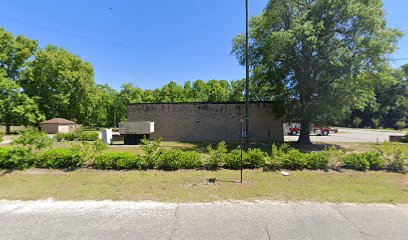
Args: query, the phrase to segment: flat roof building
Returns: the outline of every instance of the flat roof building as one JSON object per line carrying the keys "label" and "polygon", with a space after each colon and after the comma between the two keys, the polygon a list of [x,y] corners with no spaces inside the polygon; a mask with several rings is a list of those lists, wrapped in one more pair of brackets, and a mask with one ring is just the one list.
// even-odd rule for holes
{"label": "flat roof building", "polygon": [[[236,142],[240,140],[241,118],[245,127],[245,103],[152,103],[130,104],[128,107],[128,122],[140,122],[147,121],[154,122],[155,131],[150,135],[150,139],[159,138],[169,141],[200,142],[217,142],[221,141]],[[250,138],[252,142],[283,142],[283,120],[274,116],[273,111],[273,104],[270,102],[252,102],[249,104],[250,126]]]}

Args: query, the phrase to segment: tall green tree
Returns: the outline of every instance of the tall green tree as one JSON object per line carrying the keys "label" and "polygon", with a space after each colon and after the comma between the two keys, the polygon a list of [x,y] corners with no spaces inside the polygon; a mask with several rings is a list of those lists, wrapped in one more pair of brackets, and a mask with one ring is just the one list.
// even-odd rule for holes
{"label": "tall green tree", "polygon": [[373,75],[374,79],[376,83],[374,87],[374,97],[364,109],[355,109],[348,120],[349,125],[351,120],[357,117],[362,119],[362,126],[367,127],[376,127],[375,121],[379,120],[379,125],[383,127],[394,128],[402,128],[405,126],[400,126],[407,122],[408,118],[408,76],[404,71],[404,65],[399,69],[385,68]]}
{"label": "tall green tree", "polygon": [[7,32],[4,28],[0,28],[0,69],[2,69],[6,72],[6,76],[15,82],[20,76],[22,70],[26,68],[28,61],[33,55],[36,51],[38,47],[38,43],[21,35],[14,37],[11,33]]}
{"label": "tall green tree", "polygon": [[94,80],[94,70],[90,63],[86,62],[62,48],[50,45],[35,54],[35,58],[24,72],[24,77],[21,84],[28,96],[35,97],[41,112],[43,112],[47,118],[60,117],[78,121],[80,123],[88,124],[93,110],[98,99],[97,90]]}
{"label": "tall green tree", "polygon": [[[291,120],[300,120],[301,128],[299,143],[310,144],[309,127],[311,123],[318,121],[323,123],[345,115],[349,106],[356,102],[363,105],[368,95],[373,94],[371,82],[366,82],[362,75],[367,72],[375,72],[377,67],[386,62],[386,54],[392,52],[401,33],[397,30],[388,28],[384,16],[382,0],[270,0],[262,14],[253,18],[250,25],[251,48],[250,53],[251,58],[252,80],[254,85],[267,88],[270,94],[269,99],[276,102],[276,111],[281,115]],[[242,65],[245,63],[245,39],[243,35],[239,35],[233,39],[233,51]]]}
{"label": "tall green tree", "polygon": [[10,135],[10,126],[15,125],[38,125],[39,122],[45,119],[43,115],[40,113],[36,102],[25,94],[21,92],[21,88],[16,82],[11,80],[4,71],[5,70],[0,70],[0,122],[6,126],[6,133]]}
{"label": "tall green tree", "polygon": [[121,121],[126,121],[127,115],[127,109],[129,104],[134,103],[140,103],[144,102],[144,98],[148,97],[147,95],[146,97],[144,90],[138,87],[135,87],[133,84],[129,83],[127,84],[123,84],[118,94],[116,94],[114,101],[114,125],[116,125]]}
{"label": "tall green tree", "polygon": [[245,79],[241,80],[231,81],[231,90],[229,93],[229,95],[228,100],[231,102],[236,102],[245,101],[244,93],[245,89]]}
{"label": "tall green tree", "polygon": [[169,84],[165,85],[162,87],[158,97],[157,98],[158,101],[163,103],[167,103],[184,102],[188,101],[188,97],[185,95],[184,88],[173,81],[172,80]]}
{"label": "tall green tree", "polygon": [[227,81],[223,80],[217,81],[219,80],[211,80],[207,82],[207,89],[208,101],[211,102],[226,102],[228,101],[229,93],[231,89],[230,85]]}
{"label": "tall green tree", "polygon": [[90,125],[101,127],[114,127],[115,115],[114,117],[115,111],[115,99],[117,95],[117,91],[106,84],[102,85],[96,85],[97,89],[96,93],[97,97],[97,102],[94,109],[93,108],[91,119],[88,121]]}

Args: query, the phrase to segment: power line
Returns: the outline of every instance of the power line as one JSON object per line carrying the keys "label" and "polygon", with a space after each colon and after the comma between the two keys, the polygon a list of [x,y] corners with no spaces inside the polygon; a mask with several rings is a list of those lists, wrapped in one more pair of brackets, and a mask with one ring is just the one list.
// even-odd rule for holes
{"label": "power line", "polygon": [[229,55],[220,55],[206,54],[186,52],[169,51],[165,50],[157,49],[143,48],[135,46],[114,42],[98,39],[85,36],[77,34],[66,32],[51,28],[42,26],[17,19],[2,15],[0,15],[2,18],[15,22],[33,27],[51,32],[54,32],[59,34],[77,38],[86,40],[96,42],[113,46],[118,47],[133,49],[142,51],[155,52],[159,53],[179,55],[196,56],[204,57],[225,56],[231,56]]}
{"label": "power line", "polygon": [[[183,55],[189,56],[210,57],[222,56],[226,57],[231,55],[217,54],[218,55],[212,54],[206,54],[186,52],[169,51],[167,50],[157,49],[143,48],[131,45],[124,44],[110,41],[93,38],[77,34],[66,32],[51,28],[42,26],[17,19],[2,15],[0,15],[2,18],[25,25],[51,32],[54,32],[59,34],[68,36],[76,38],[100,43],[117,47],[132,49],[141,51],[154,52],[166,54]],[[392,61],[401,61],[408,60],[408,58],[399,58],[395,59],[386,59]]]}
{"label": "power line", "polygon": [[399,61],[408,60],[408,58],[401,58],[397,59],[387,59],[390,61]]}

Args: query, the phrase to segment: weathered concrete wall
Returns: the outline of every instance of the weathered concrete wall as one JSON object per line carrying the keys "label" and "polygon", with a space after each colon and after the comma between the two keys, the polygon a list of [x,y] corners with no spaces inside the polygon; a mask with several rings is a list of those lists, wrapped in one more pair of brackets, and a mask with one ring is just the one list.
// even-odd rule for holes
{"label": "weathered concrete wall", "polygon": [[[208,142],[227,141],[239,141],[240,126],[240,122],[245,116],[245,103],[177,103],[173,104],[133,104],[128,106],[128,122],[147,121],[151,121],[155,123],[155,133],[151,134],[151,138],[161,137],[165,140],[176,141],[195,142],[210,141]],[[251,141],[264,142],[283,142],[283,123],[281,119],[276,119],[272,111],[272,104],[267,102],[260,103],[251,103],[249,108],[250,118],[250,127]]]}
{"label": "weathered concrete wall", "polygon": [[74,124],[68,125],[53,123],[41,123],[40,125],[41,131],[43,131],[49,134],[65,133],[69,133],[74,131],[76,129],[81,127],[81,125],[79,124]]}
{"label": "weathered concrete wall", "polygon": [[56,124],[40,124],[41,131],[43,131],[49,134],[54,134],[58,133],[58,126],[60,125]]}

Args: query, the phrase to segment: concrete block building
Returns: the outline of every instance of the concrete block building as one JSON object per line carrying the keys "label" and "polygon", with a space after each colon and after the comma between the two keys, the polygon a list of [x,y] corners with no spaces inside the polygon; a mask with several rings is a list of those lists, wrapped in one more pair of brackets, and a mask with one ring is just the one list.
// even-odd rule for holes
{"label": "concrete block building", "polygon": [[42,131],[43,131],[49,134],[65,133],[69,133],[74,131],[76,129],[80,128],[81,126],[80,124],[76,124],[75,122],[61,118],[55,118],[40,123],[41,132]]}
{"label": "concrete block building", "polygon": [[[152,104],[148,103],[140,104],[132,104],[128,106],[128,122],[136,122],[149,121],[154,122],[155,132],[150,135],[150,139],[162,137],[164,140],[171,141],[198,142],[216,142],[220,141],[235,142],[240,141],[241,118],[245,122],[245,103],[168,103]],[[274,116],[272,103],[268,102],[251,102],[249,106],[250,122],[250,137],[252,142],[283,142],[283,120]]]}

